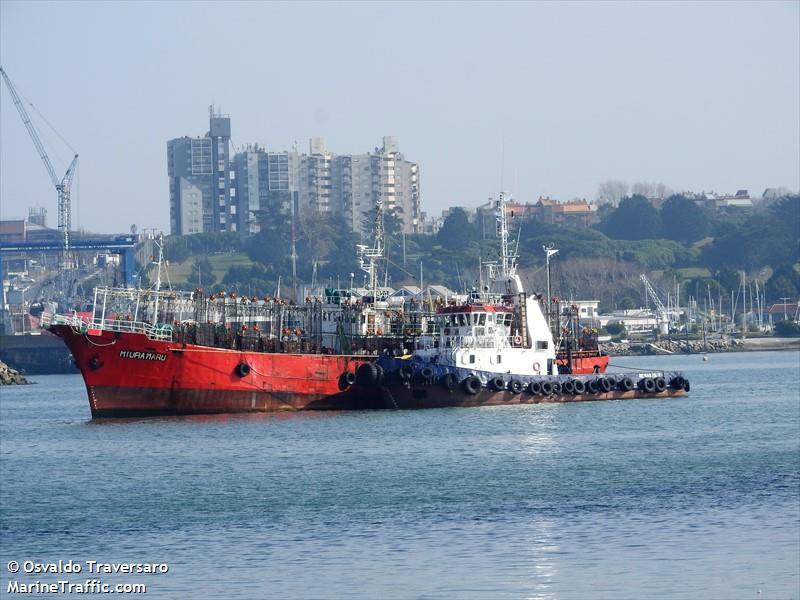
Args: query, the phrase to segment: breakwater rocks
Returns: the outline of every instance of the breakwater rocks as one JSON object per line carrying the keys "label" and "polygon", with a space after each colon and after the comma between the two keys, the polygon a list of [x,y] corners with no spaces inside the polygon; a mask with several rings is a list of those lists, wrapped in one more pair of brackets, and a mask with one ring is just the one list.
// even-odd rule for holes
{"label": "breakwater rocks", "polygon": [[17,371],[9,367],[0,360],[0,385],[20,385],[29,384],[32,382],[29,381]]}
{"label": "breakwater rocks", "polygon": [[777,338],[773,337],[751,338],[727,338],[709,339],[705,343],[701,340],[661,340],[653,342],[638,341],[624,342],[609,342],[600,344],[600,350],[611,356],[628,356],[705,353],[740,351],[800,349],[800,338]]}

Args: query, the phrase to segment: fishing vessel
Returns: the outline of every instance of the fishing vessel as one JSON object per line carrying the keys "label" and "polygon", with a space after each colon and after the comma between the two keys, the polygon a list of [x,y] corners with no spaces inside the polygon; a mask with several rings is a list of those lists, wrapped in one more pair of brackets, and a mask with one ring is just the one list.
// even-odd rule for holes
{"label": "fishing vessel", "polygon": [[43,326],[63,339],[83,377],[93,418],[272,411],[404,408],[677,396],[689,391],[689,383],[678,373],[639,373],[631,376],[603,375],[606,363],[594,363],[590,375],[580,374],[589,365],[575,362],[578,351],[567,344],[565,354],[552,332],[553,323],[564,325],[541,295],[527,295],[517,274],[516,255],[510,251],[503,194],[498,203],[498,236],[500,240],[500,263],[486,263],[488,285],[469,294],[465,302],[451,301],[429,314],[418,307],[412,311],[391,304],[379,294],[376,265],[383,252],[380,223],[376,227],[375,245],[358,247],[362,266],[372,293],[359,300],[337,290],[298,303],[275,298],[240,297],[233,293],[181,292],[161,289],[163,254],[160,250],[154,289],[96,288],[92,313],[62,315],[42,314]]}

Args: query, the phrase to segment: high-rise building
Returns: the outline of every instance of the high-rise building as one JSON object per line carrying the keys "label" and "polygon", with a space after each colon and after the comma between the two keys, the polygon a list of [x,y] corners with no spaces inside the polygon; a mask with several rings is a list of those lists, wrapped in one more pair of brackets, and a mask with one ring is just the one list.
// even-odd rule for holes
{"label": "high-rise building", "polygon": [[229,163],[230,117],[214,112],[213,106],[210,110],[209,132],[203,137],[184,137],[171,140],[167,143],[167,150],[170,203],[170,225],[172,234],[184,235],[205,232],[236,230],[236,205],[231,186]]}
{"label": "high-rise building", "polygon": [[419,165],[406,160],[400,151],[397,137],[383,137],[383,146],[367,153],[352,155],[336,155],[328,150],[322,138],[311,138],[307,155],[296,151],[268,152],[254,144],[230,158],[230,117],[215,112],[211,107],[208,133],[204,137],[172,139],[167,143],[171,232],[182,235],[204,232],[239,231],[243,237],[258,232],[260,220],[269,216],[273,210],[302,215],[308,211],[342,216],[356,233],[369,234],[372,226],[369,218],[379,201],[384,211],[393,213],[401,220],[404,233],[420,233],[421,229]]}

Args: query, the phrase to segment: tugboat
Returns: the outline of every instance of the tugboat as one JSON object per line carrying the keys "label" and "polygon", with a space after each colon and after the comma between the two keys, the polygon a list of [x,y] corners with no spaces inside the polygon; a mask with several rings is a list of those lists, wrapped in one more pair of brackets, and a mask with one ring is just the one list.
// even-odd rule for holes
{"label": "tugboat", "polygon": [[647,398],[663,398],[681,396],[689,392],[690,384],[681,373],[658,371],[623,374],[605,374],[596,369],[590,374],[564,372],[548,321],[542,309],[550,299],[549,288],[546,302],[539,296],[526,294],[517,271],[517,253],[510,248],[504,195],[500,194],[497,210],[500,263],[490,270],[490,284],[480,293],[472,293],[468,304],[441,308],[434,317],[433,334],[419,337],[413,354],[400,357],[384,356],[358,367],[353,392],[389,408],[420,408]]}

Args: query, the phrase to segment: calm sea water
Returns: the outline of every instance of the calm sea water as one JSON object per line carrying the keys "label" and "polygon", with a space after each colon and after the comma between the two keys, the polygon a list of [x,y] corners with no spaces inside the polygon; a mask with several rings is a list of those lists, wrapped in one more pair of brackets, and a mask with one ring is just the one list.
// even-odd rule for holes
{"label": "calm sea water", "polygon": [[3,388],[0,392],[0,595],[6,598],[8,581],[87,580],[86,566],[80,576],[9,575],[7,561],[167,562],[167,574],[102,576],[103,581],[146,583],[149,598],[676,598],[763,599],[800,597],[800,352],[713,354],[705,364],[699,356],[620,358],[614,364],[684,370],[693,384],[689,398],[425,411],[255,415],[92,421],[80,376],[42,376],[35,386]]}

